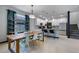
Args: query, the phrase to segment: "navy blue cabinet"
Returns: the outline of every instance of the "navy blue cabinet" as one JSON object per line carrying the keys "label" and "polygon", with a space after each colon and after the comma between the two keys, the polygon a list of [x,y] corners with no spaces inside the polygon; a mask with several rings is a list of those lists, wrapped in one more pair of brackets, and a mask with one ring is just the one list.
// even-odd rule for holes
{"label": "navy blue cabinet", "polygon": [[28,15],[25,15],[25,19],[26,19],[25,23],[25,27],[26,31],[30,30],[30,19]]}
{"label": "navy blue cabinet", "polygon": [[15,13],[17,12],[11,10],[7,10],[7,34],[11,34],[14,33],[14,28],[15,26],[14,27],[15,21],[14,22],[15,17]]}

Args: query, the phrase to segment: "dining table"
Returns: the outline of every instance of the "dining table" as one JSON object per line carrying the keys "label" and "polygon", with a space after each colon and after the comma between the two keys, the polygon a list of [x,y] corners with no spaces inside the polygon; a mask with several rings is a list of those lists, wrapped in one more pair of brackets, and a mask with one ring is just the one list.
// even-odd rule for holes
{"label": "dining table", "polygon": [[14,52],[12,48],[11,47],[12,42],[16,42],[15,51],[16,53],[20,53],[20,40],[21,40],[27,36],[24,34],[28,34],[30,35],[28,36],[33,35],[40,33],[36,31],[28,31],[30,32],[26,32],[15,34],[7,35],[8,41],[8,49],[12,52]]}

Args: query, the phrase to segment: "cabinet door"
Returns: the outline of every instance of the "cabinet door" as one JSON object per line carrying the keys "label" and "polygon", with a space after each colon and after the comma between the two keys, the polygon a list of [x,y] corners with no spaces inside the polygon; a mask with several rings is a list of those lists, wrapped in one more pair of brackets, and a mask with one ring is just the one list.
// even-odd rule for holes
{"label": "cabinet door", "polygon": [[26,19],[25,23],[25,27],[26,31],[30,30],[30,19],[28,15],[25,15],[25,19]]}

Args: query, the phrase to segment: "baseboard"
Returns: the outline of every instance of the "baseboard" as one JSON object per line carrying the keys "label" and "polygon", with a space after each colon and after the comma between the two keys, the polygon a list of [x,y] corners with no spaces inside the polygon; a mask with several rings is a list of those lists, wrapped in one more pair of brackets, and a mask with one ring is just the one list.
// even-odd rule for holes
{"label": "baseboard", "polygon": [[0,42],[0,44],[8,42],[7,40],[5,41]]}

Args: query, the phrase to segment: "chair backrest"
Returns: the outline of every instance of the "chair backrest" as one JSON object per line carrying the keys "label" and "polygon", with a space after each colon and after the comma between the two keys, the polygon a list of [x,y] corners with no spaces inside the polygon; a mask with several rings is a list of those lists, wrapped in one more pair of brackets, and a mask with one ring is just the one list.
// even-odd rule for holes
{"label": "chair backrest", "polygon": [[49,30],[50,33],[54,33],[54,30]]}
{"label": "chair backrest", "polygon": [[42,30],[46,33],[48,33],[47,29]]}

